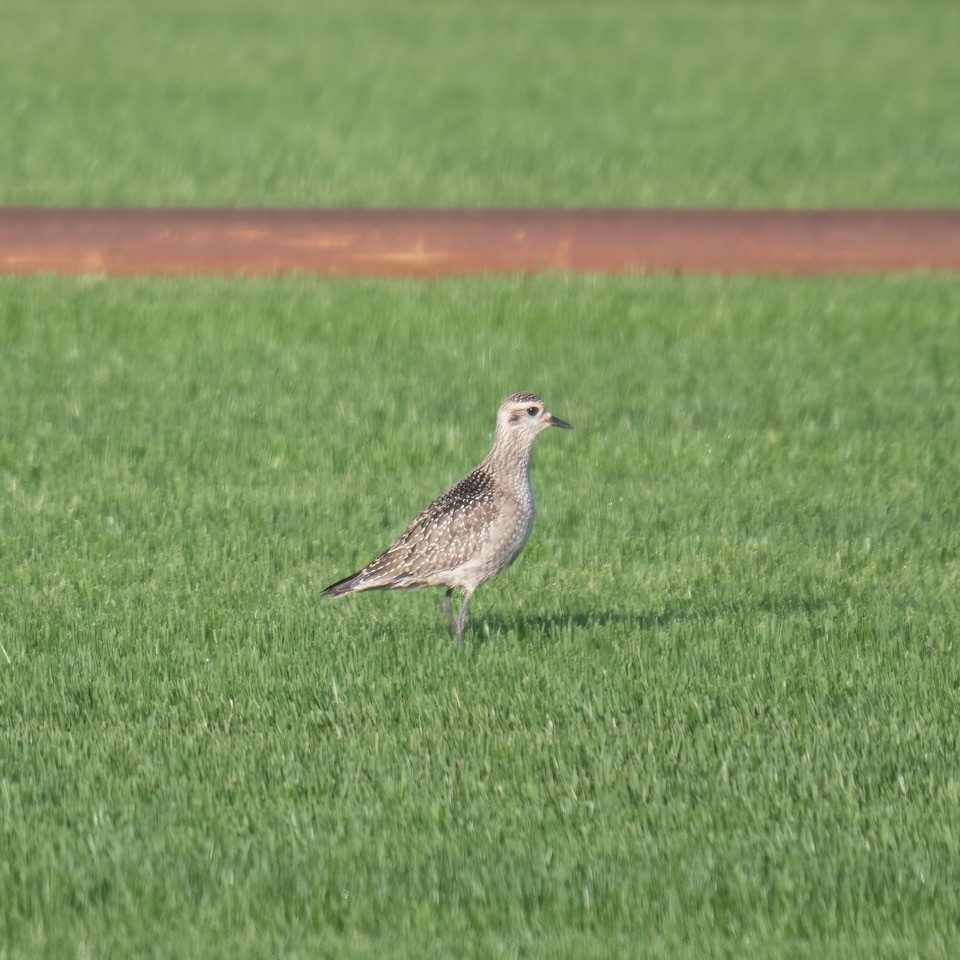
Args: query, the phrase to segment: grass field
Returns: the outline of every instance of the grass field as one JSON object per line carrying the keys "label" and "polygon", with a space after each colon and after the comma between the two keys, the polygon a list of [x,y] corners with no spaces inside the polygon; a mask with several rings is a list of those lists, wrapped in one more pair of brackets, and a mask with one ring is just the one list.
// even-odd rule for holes
{"label": "grass field", "polygon": [[437,2],[262,0],[48,0],[5,2],[0,17],[0,204],[450,205],[689,205],[784,206],[957,205],[960,101],[960,6],[953,0],[850,0],[637,2],[633,0]]}
{"label": "grass field", "polygon": [[[920,276],[849,281],[504,279],[436,283],[0,280],[0,960],[76,957],[526,957],[951,958],[960,955],[960,471],[960,281]],[[952,2],[496,3],[41,0],[1,5],[0,204],[956,206],[960,125],[960,6]],[[536,389],[576,430],[542,437],[533,457],[538,523],[518,564],[475,596],[465,650],[447,637],[436,592],[319,600],[318,591],[383,548],[421,506],[486,453],[498,401],[516,389]]]}
{"label": "grass field", "polygon": [[[960,558],[960,282],[933,278],[800,282],[552,279],[417,283],[0,281],[0,957],[519,956],[956,957],[960,911]],[[497,402],[512,389],[538,389],[575,431],[547,433],[534,450],[537,528],[516,566],[475,595],[465,650],[447,637],[436,591],[320,601],[317,591],[381,549],[415,511],[486,452]]]}

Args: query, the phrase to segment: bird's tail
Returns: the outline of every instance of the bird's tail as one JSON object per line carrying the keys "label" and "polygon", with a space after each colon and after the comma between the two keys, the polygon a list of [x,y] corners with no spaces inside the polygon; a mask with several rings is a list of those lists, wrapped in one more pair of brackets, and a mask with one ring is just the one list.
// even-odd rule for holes
{"label": "bird's tail", "polygon": [[330,585],[321,591],[321,596],[335,598],[340,597],[360,589],[360,576],[363,571],[359,571]]}

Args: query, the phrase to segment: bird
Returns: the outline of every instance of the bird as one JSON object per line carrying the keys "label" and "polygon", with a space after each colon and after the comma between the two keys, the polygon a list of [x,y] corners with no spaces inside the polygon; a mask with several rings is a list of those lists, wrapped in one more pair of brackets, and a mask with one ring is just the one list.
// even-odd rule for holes
{"label": "bird", "polygon": [[[469,600],[479,585],[493,578],[513,563],[531,533],[534,517],[534,502],[530,476],[530,458],[533,442],[540,433],[551,427],[570,429],[572,425],[548,412],[544,402],[538,394],[522,392],[509,395],[498,408],[493,444],[488,454],[473,470],[429,504],[406,527],[393,544],[359,570],[323,589],[321,596],[336,598],[363,591],[378,589],[392,590],[440,586],[448,587],[441,604],[453,637],[463,646]],[[463,594],[458,611],[452,610],[454,593]]]}

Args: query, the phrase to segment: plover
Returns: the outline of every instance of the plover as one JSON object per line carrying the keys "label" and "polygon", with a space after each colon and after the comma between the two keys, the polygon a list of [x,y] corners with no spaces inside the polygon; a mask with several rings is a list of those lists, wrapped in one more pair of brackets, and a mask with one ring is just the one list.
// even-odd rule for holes
{"label": "plover", "polygon": [[[480,584],[498,575],[513,562],[530,535],[534,517],[534,504],[529,468],[532,444],[539,433],[552,426],[570,429],[571,425],[548,412],[541,397],[531,393],[516,393],[506,398],[498,409],[493,447],[480,464],[418,514],[391,546],[355,573],[323,589],[322,596],[337,597],[370,589],[404,589],[446,585],[442,606],[452,632],[462,646],[469,600]],[[456,590],[464,595],[458,611],[454,613],[451,598]]]}

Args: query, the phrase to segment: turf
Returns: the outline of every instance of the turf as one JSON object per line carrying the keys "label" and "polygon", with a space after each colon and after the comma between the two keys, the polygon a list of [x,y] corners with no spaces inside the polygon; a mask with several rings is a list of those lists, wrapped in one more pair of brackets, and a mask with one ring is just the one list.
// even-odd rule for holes
{"label": "turf", "polygon": [[260,0],[38,0],[8,3],[0,31],[0,204],[445,205],[937,206],[957,203],[956,157],[960,155],[960,59],[956,55],[960,6],[950,0],[876,0],[774,2],[691,0],[638,4],[634,0],[439,2]]}
{"label": "turf", "polygon": [[[0,281],[0,957],[521,956],[955,957],[960,913],[960,662],[958,658],[960,282],[933,278],[794,282],[546,279],[418,283]],[[575,431],[547,433],[534,450],[537,527],[517,565],[474,597],[465,650],[447,637],[436,592],[364,595],[331,603],[317,593],[385,545],[414,512],[485,453],[498,400],[515,389],[537,389]]]}

